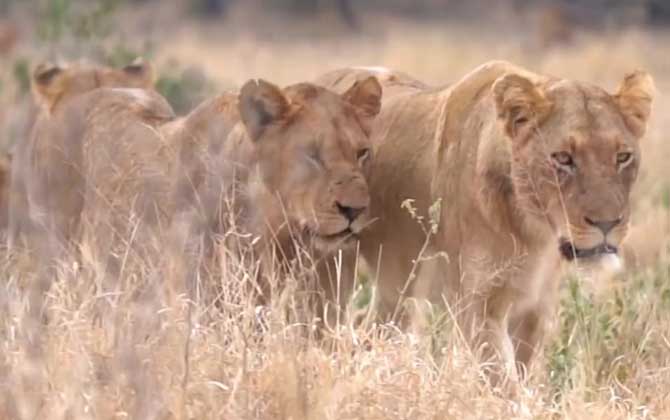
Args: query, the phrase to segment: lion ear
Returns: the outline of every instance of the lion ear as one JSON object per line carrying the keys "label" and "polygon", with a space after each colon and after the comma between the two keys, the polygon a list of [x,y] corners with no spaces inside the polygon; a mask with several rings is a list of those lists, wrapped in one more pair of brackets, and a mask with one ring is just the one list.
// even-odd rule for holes
{"label": "lion ear", "polygon": [[35,96],[36,102],[45,104],[50,110],[66,89],[67,79],[67,74],[64,67],[51,63],[44,63],[39,65],[34,69],[32,77],[33,95]]}
{"label": "lion ear", "polygon": [[508,74],[497,79],[492,87],[498,118],[503,121],[506,134],[513,139],[527,136],[533,128],[540,124],[549,113],[551,109],[551,102],[545,97],[544,92],[529,79],[517,74]]}
{"label": "lion ear", "polygon": [[258,80],[250,80],[244,84],[239,94],[238,103],[238,107],[242,121],[246,128],[252,140],[258,140],[267,127],[283,119],[287,114],[290,108],[290,102],[283,93],[280,88],[266,81],[260,79]]}
{"label": "lion ear", "polygon": [[641,71],[636,71],[625,76],[617,92],[614,97],[626,124],[634,135],[640,138],[645,134],[647,123],[651,113],[651,107],[655,90],[653,79],[648,73]]}
{"label": "lion ear", "polygon": [[144,87],[149,88],[153,86],[155,82],[155,70],[153,64],[142,57],[137,57],[133,62],[123,67],[122,71],[130,76],[138,79]]}
{"label": "lion ear", "polygon": [[382,89],[381,85],[376,77],[372,76],[355,82],[342,96],[346,101],[353,105],[356,110],[364,130],[369,136],[374,117],[378,115],[381,109]]}

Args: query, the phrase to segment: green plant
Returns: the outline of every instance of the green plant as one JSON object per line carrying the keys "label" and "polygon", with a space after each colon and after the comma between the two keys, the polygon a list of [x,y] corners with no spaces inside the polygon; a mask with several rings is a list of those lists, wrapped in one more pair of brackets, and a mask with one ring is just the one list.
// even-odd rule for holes
{"label": "green plant", "polygon": [[558,397],[579,385],[594,392],[611,384],[624,384],[647,359],[655,357],[663,351],[664,341],[661,332],[653,330],[652,326],[665,322],[658,317],[670,308],[670,264],[660,264],[655,269],[644,272],[633,273],[622,279],[617,279],[608,291],[601,295],[595,295],[585,291],[584,280],[574,275],[568,277],[561,301],[558,332],[547,351],[549,380],[554,392]]}

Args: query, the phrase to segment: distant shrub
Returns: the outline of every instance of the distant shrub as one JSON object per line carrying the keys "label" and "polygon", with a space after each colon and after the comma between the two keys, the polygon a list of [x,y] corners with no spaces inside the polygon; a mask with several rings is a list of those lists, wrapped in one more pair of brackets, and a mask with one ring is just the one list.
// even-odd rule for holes
{"label": "distant shrub", "polygon": [[167,65],[167,70],[159,76],[156,85],[157,91],[165,97],[176,112],[182,114],[188,112],[205,99],[213,94],[217,87],[211,82],[202,71],[193,67],[182,69],[177,65]]}
{"label": "distant shrub", "polygon": [[101,39],[107,36],[114,29],[113,16],[115,11],[123,0],[100,0],[88,1],[66,0],[50,0],[40,2],[40,23],[38,27],[38,35],[42,40],[51,42],[58,41],[68,36],[80,39]]}

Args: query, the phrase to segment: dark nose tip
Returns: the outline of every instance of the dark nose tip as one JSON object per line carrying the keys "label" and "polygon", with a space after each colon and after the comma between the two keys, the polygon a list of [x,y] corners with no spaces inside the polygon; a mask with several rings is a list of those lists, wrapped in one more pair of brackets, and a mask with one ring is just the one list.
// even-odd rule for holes
{"label": "dark nose tip", "polygon": [[365,212],[365,207],[358,208],[345,206],[336,201],[336,205],[339,212],[346,217],[349,222],[353,222],[364,210]]}
{"label": "dark nose tip", "polygon": [[596,227],[602,231],[605,236],[616,226],[621,223],[622,219],[623,218],[619,218],[615,220],[607,221],[595,221],[589,218],[590,217],[585,217],[585,221],[590,225]]}

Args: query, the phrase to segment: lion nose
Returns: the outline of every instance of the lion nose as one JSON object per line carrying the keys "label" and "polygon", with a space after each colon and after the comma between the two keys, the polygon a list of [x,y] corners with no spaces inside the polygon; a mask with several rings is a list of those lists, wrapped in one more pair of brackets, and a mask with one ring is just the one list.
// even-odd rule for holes
{"label": "lion nose", "polygon": [[623,218],[619,218],[615,220],[605,221],[595,221],[588,217],[585,218],[586,223],[592,226],[596,227],[601,230],[604,235],[606,235],[616,226],[621,223],[622,219]]}
{"label": "lion nose", "polygon": [[356,207],[345,206],[338,202],[336,202],[337,209],[349,222],[353,222],[359,215],[365,211],[366,207],[360,207],[356,208]]}

